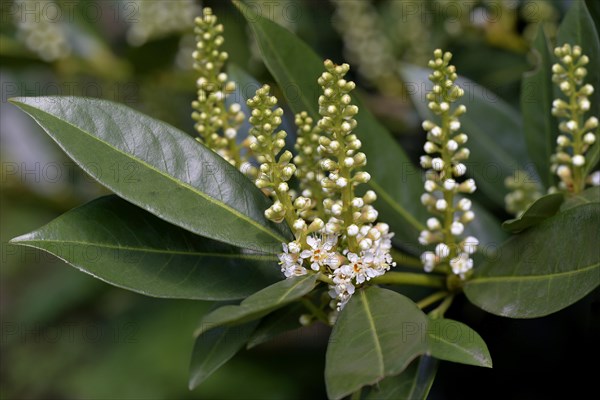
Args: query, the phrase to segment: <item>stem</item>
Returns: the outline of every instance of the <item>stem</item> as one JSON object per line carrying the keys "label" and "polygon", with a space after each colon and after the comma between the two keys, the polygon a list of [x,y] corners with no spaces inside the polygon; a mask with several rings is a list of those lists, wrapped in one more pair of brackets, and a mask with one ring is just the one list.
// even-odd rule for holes
{"label": "stem", "polygon": [[441,288],[445,288],[445,278],[441,276],[415,273],[395,272],[387,272],[386,274],[373,278],[370,282],[374,284],[383,284],[406,285],[424,286],[428,287]]}
{"label": "stem", "polygon": [[443,318],[444,315],[452,303],[454,298],[454,295],[449,295],[438,307],[429,313],[429,316],[434,319]]}
{"label": "stem", "polygon": [[301,300],[302,304],[319,320],[327,325],[329,325],[329,320],[326,314],[322,310],[317,307],[308,299],[304,297]]}
{"label": "stem", "polygon": [[[334,137],[340,144],[340,150],[337,156],[338,160],[338,165],[340,166],[339,173],[342,178],[346,179],[347,185],[341,190],[341,197],[343,210],[344,230],[354,222],[352,206],[352,200],[354,195],[351,172],[350,168],[344,166],[344,160],[346,152],[345,143],[345,139],[341,133],[334,133]],[[356,236],[347,236],[349,250],[355,253],[359,252],[358,244]]]}
{"label": "stem", "polygon": [[[579,107],[577,103],[577,92],[575,79],[573,79],[575,68],[572,64],[569,69],[569,82],[572,87],[572,91],[569,97],[570,102],[569,106],[571,113],[571,119],[577,123],[577,130],[573,134],[573,154],[582,154],[582,147],[581,138],[583,130],[583,115],[579,111]],[[585,188],[585,176],[583,176],[583,172],[584,166],[578,166],[572,165],[573,171],[573,185],[572,192],[576,194],[580,193]]]}
{"label": "stem", "polygon": [[317,277],[317,281],[318,280],[325,283],[332,285],[333,284],[333,280],[329,277],[321,273],[319,273]]}
{"label": "stem", "polygon": [[418,268],[422,270],[423,269],[423,265],[420,259],[404,253],[396,249],[390,249],[390,253],[395,261],[399,264],[405,266]]}
{"label": "stem", "polygon": [[[454,191],[443,188],[443,195],[447,205],[444,215],[444,223],[443,228],[444,242],[450,249],[449,259],[456,257],[456,252],[455,239],[451,232],[451,227],[454,217]],[[452,157],[447,147],[447,143],[450,139],[450,134],[449,111],[445,111],[442,115],[442,122],[441,126],[442,132],[442,141],[443,143],[441,151],[442,159],[444,163],[443,173],[444,177],[441,183],[443,187],[443,180],[448,179],[453,179],[452,170]]]}
{"label": "stem", "polygon": [[442,299],[448,295],[448,292],[444,291],[438,291],[424,298],[415,304],[421,309],[423,309],[433,304]]}
{"label": "stem", "polygon": [[350,400],[360,400],[361,396],[362,388],[360,388],[352,394]]}

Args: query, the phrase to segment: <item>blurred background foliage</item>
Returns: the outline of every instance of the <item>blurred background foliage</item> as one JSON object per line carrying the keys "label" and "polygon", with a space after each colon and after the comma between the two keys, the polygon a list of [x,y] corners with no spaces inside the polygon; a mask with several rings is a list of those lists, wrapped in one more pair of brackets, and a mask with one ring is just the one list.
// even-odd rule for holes
{"label": "blurred background foliage", "polygon": [[[191,27],[202,6],[211,6],[225,27],[225,48],[231,60],[263,82],[271,82],[248,28],[229,2],[181,0],[95,0],[89,1],[1,0],[0,79],[2,87],[0,153],[2,160],[0,204],[1,265],[0,282],[1,346],[0,397],[8,399],[162,399],[166,398],[247,399],[292,399],[325,397],[322,376],[327,329],[319,327],[298,331],[239,355],[194,392],[187,391],[188,364],[193,342],[192,331],[210,303],[153,299],[106,285],[39,251],[9,245],[7,240],[37,228],[69,209],[106,193],[61,153],[60,149],[27,117],[6,102],[12,96],[70,95],[99,97],[127,104],[192,134],[191,106],[195,88],[191,54],[194,44]],[[517,107],[522,73],[530,68],[528,48],[539,23],[551,38],[570,1],[516,0],[370,0],[252,0],[253,7],[303,38],[324,57],[352,62],[353,77],[368,99],[368,104],[416,161],[425,137],[397,70],[402,62],[424,65],[435,47],[451,50],[460,74],[488,88]],[[581,363],[598,350],[600,307],[597,293],[549,318],[529,321],[508,320],[488,315],[462,301],[452,309],[485,338],[495,362],[493,371],[443,363],[431,394],[432,399],[475,398],[570,398],[592,387],[592,371]],[[592,0],[587,4],[599,23],[600,2]]]}

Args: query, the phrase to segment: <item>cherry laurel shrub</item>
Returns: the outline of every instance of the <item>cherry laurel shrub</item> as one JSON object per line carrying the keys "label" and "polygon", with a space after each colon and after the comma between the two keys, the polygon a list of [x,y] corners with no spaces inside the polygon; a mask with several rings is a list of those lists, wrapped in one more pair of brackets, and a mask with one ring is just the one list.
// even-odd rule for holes
{"label": "cherry laurel shrub", "polygon": [[[227,62],[228,54],[222,50],[224,28],[208,7],[194,23],[197,43],[193,56],[197,75],[197,98],[192,105],[196,139],[170,126],[119,104],[87,98],[61,97],[14,98],[12,102],[34,118],[75,162],[114,193],[72,210],[40,229],[14,239],[12,243],[39,248],[108,283],[151,296],[225,302],[204,316],[196,332],[189,387],[196,387],[244,347],[252,347],[288,330],[318,322],[332,327],[324,375],[329,398],[379,398],[390,392],[403,398],[425,398],[436,374],[436,359],[492,368],[492,360],[483,338],[463,323],[443,317],[457,296],[465,295],[473,304],[493,314],[514,318],[542,317],[571,305],[599,286],[600,257],[592,238],[597,237],[600,218],[599,172],[593,170],[599,159],[598,131],[600,71],[600,46],[597,32],[583,2],[573,6],[560,27],[554,52],[541,28],[533,46],[538,66],[523,77],[523,88],[534,86],[535,92],[523,91],[522,120],[499,99],[477,95],[469,81],[458,75],[450,53],[436,50],[426,68],[405,64],[400,75],[420,89],[411,91],[426,137],[419,170],[354,94],[355,84],[346,77],[350,66],[322,60],[296,36],[236,1],[252,30],[266,66],[279,86],[300,89],[286,100],[295,115],[296,133],[279,128],[287,117],[267,84],[240,103],[239,81],[250,81],[249,75]],[[516,216],[502,223],[471,195],[477,190]],[[135,165],[135,179],[125,181],[100,171],[115,163]],[[507,185],[486,179],[482,166],[490,162],[500,168]],[[295,145],[286,149],[286,138],[294,133]],[[407,295],[405,287],[418,286]]]}

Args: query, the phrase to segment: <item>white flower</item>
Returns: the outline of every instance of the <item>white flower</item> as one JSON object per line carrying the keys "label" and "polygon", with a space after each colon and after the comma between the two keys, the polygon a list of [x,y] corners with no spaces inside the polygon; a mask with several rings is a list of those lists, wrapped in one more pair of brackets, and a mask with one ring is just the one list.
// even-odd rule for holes
{"label": "white flower", "polygon": [[420,244],[425,246],[429,244],[430,244],[433,239],[432,233],[431,232],[427,230],[423,230],[422,232],[421,230],[418,240]]}
{"label": "white flower", "polygon": [[589,144],[593,144],[596,140],[595,134],[591,132],[589,132],[585,134],[583,138],[584,143]]}
{"label": "white flower", "polygon": [[450,261],[450,265],[455,275],[459,275],[464,278],[465,273],[473,268],[473,261],[467,253],[461,253]]}
{"label": "white flower", "polygon": [[452,179],[446,179],[443,184],[444,188],[449,191],[454,189],[456,186],[456,181]]}
{"label": "white flower", "polygon": [[441,171],[444,167],[444,162],[441,158],[437,157],[432,159],[432,168],[437,171]]}
{"label": "white flower", "polygon": [[575,155],[574,157],[573,155],[572,161],[573,165],[578,166],[583,166],[585,163],[585,157],[581,155]]}
{"label": "white flower", "polygon": [[321,267],[325,265],[325,263],[329,256],[332,249],[337,242],[337,237],[332,235],[327,235],[322,238],[317,238],[309,235],[306,240],[311,249],[309,250],[305,250],[300,253],[300,257],[304,259],[310,259],[311,267],[314,271],[319,271]]}
{"label": "white flower", "polygon": [[439,243],[436,247],[435,249],[435,253],[438,258],[439,256],[439,259],[443,259],[449,256],[450,253],[450,249],[447,245],[443,243]]}
{"label": "white flower", "polygon": [[348,225],[347,232],[348,236],[355,236],[358,234],[359,230],[358,226],[354,224],[353,224],[349,226]]}
{"label": "white flower", "polygon": [[457,236],[462,234],[464,230],[464,225],[461,223],[457,221],[456,221],[451,224],[450,230],[453,235]]}
{"label": "white flower", "polygon": [[457,204],[457,208],[462,211],[469,211],[472,205],[472,201],[471,200],[466,198],[462,198]]}
{"label": "white flower", "polygon": [[341,310],[349,300],[355,291],[355,287],[352,283],[352,277],[353,273],[352,268],[348,265],[344,265],[334,271],[333,278],[334,285],[330,285],[329,296],[337,300],[337,310]]}
{"label": "white flower", "polygon": [[436,218],[432,217],[428,219],[426,223],[428,228],[433,231],[441,229],[441,224],[439,220]]}
{"label": "white flower", "polygon": [[289,245],[284,243],[282,244],[284,252],[278,256],[279,260],[280,260],[281,270],[287,278],[294,276],[299,276],[304,275],[308,272],[302,265],[302,261],[299,257],[298,251],[293,250],[299,250],[299,245],[295,242],[291,242]]}
{"label": "white flower", "polygon": [[431,272],[434,268],[436,264],[436,257],[434,253],[430,251],[425,251],[427,252],[422,253],[421,258],[422,264],[423,262],[424,270],[427,272]]}
{"label": "white flower", "polygon": [[453,152],[457,150],[458,148],[458,143],[454,140],[449,140],[446,146],[449,151]]}
{"label": "white flower", "polygon": [[446,210],[446,209],[448,205],[445,199],[439,199],[438,201],[437,199],[435,206],[437,210],[442,211]]}
{"label": "white flower", "polygon": [[349,263],[349,265],[352,269],[352,276],[354,277],[357,284],[361,284],[365,282],[378,275],[365,261],[362,257],[354,253],[348,252],[347,256]]}
{"label": "white flower", "polygon": [[478,239],[472,236],[467,236],[462,243],[462,247],[465,252],[469,254],[473,254],[477,251],[477,247],[479,243]]}

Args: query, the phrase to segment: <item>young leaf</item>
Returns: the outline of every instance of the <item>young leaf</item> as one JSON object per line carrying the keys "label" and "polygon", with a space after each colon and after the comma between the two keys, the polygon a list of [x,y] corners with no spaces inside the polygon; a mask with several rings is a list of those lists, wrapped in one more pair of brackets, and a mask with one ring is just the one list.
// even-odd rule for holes
{"label": "young leaf", "polygon": [[370,389],[368,393],[363,399],[367,400],[426,400],[433,384],[439,363],[437,359],[427,355],[423,355],[409,365],[400,375],[388,377],[384,379]]}
{"label": "young leaf", "polygon": [[[467,164],[467,171],[475,178],[479,188],[484,193],[500,207],[504,207],[504,198],[508,191],[504,186],[504,179],[512,175],[516,168],[525,169],[530,163],[523,134],[522,124],[518,113],[510,106],[483,86],[459,76],[456,83],[465,90],[465,95],[459,102],[467,106],[467,113],[461,116],[462,130],[469,135],[468,146],[471,150],[470,158]],[[431,91],[432,85],[428,78],[430,70],[406,64],[401,72],[417,111],[422,119],[432,119],[432,114],[427,105],[426,92]]]}
{"label": "young leaf", "polygon": [[247,348],[250,349],[260,344],[264,343],[285,332],[296,329],[301,327],[299,320],[300,316],[304,313],[306,313],[306,309],[302,304],[297,302],[289,305],[270,314],[261,320],[259,325],[248,342]]}
{"label": "young leaf", "polygon": [[203,317],[200,326],[194,335],[199,335],[218,326],[239,324],[260,318],[298,299],[311,291],[315,286],[317,275],[312,273],[307,275],[285,279],[272,285],[267,287],[243,300],[239,305],[227,305],[219,308],[207,315]]}
{"label": "young leaf", "polygon": [[94,178],[120,196],[159,217],[194,233],[237,246],[273,253],[277,252],[290,235],[282,225],[273,224],[264,217],[264,211],[269,205],[269,201],[253,183],[218,155],[177,129],[122,105],[103,100],[71,97],[14,98],[11,101],[33,117],[73,160]]}
{"label": "young leaf", "polygon": [[554,193],[543,196],[530,205],[524,213],[520,217],[506,221],[502,224],[502,228],[510,232],[519,232],[536,225],[548,218],[556,214],[564,200],[564,195],[561,193]]}
{"label": "young leaf", "polygon": [[557,119],[551,115],[552,104],[554,97],[552,78],[552,66],[554,62],[553,54],[550,52],[549,43],[542,26],[540,23],[532,49],[536,59],[535,70],[524,74],[521,87],[521,105],[525,138],[529,155],[534,164],[544,186],[548,188],[554,185],[555,176],[550,169],[550,158],[555,151],[557,131]]}
{"label": "young leaf", "polygon": [[190,368],[189,386],[190,390],[194,389],[234,356],[237,352],[243,348],[245,344],[252,334],[258,324],[258,321],[253,321],[246,324],[230,327],[218,327],[200,335],[195,341]]}
{"label": "young leaf", "polygon": [[600,220],[600,207],[596,204],[584,204],[570,209],[544,221],[539,225],[509,239],[499,248],[497,257],[488,261],[475,271],[474,278],[466,283],[464,288],[466,296],[472,303],[493,314],[515,318],[534,318],[544,316],[560,310],[576,302],[590,292],[600,284],[600,253],[596,242]]}
{"label": "young leaf", "polygon": [[428,318],[411,300],[396,292],[376,287],[370,287],[354,294],[339,316],[330,338],[326,356],[325,377],[328,397],[335,400],[351,394],[364,386],[374,384],[387,376],[400,374],[414,358],[428,351],[428,347],[426,333]]}
{"label": "young leaf", "polygon": [[203,300],[221,300],[240,299],[278,280],[280,275],[275,257],[242,251],[238,248],[198,236],[166,222],[114,195],[101,198],[66,213],[36,231],[13,239],[11,243],[37,248],[55,255],[78,269],[113,285],[151,296]]}
{"label": "young leaf", "polygon": [[573,196],[569,196],[561,206],[560,211],[562,212],[580,205],[594,203],[600,203],[600,187],[596,186],[597,187],[592,187],[585,190],[579,194]]}
{"label": "young leaf", "polygon": [[471,365],[492,368],[492,361],[487,346],[479,334],[466,325],[460,322],[448,319],[430,319],[428,326],[428,334],[430,350],[430,354],[434,357],[438,359]]}
{"label": "young leaf", "polygon": [[[362,150],[367,155],[368,163],[366,168],[372,177],[370,184],[379,196],[377,208],[396,234],[396,238],[403,242],[416,244],[419,231],[425,228],[422,223],[427,217],[426,211],[418,200],[423,190],[420,171],[414,167],[404,152],[385,129],[356,97],[353,100],[360,110],[356,118],[358,125],[356,132],[363,144]],[[316,121],[319,117],[318,110],[318,98],[321,92],[317,80],[324,70],[322,59],[305,43],[288,30],[259,15],[251,8],[239,1],[233,1],[247,19],[259,46],[264,62],[284,93],[291,109],[296,113],[307,111]]]}

